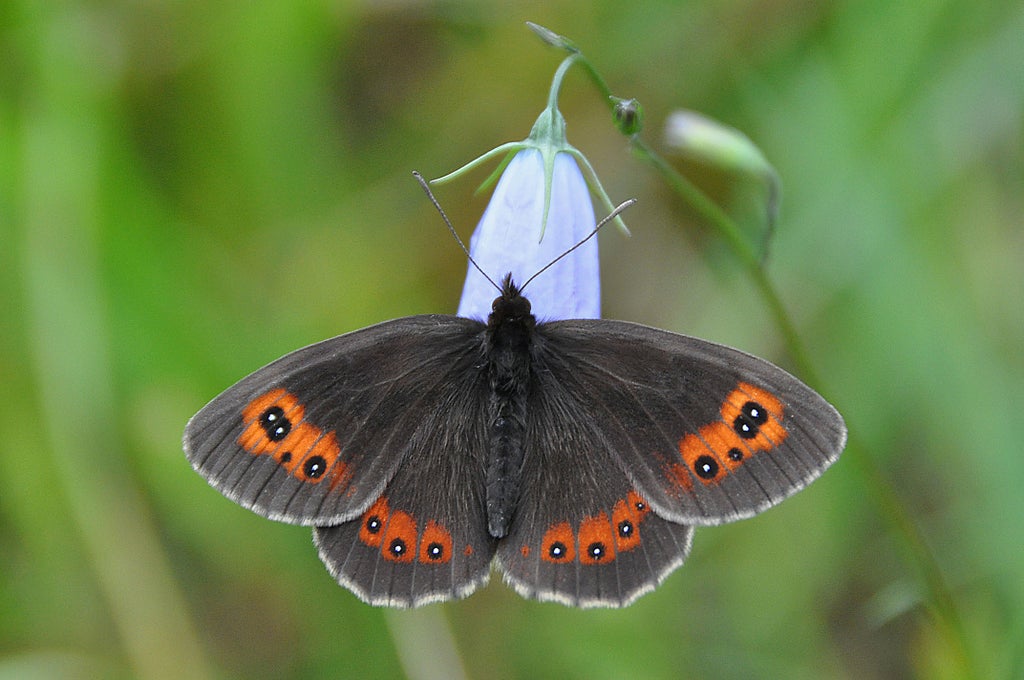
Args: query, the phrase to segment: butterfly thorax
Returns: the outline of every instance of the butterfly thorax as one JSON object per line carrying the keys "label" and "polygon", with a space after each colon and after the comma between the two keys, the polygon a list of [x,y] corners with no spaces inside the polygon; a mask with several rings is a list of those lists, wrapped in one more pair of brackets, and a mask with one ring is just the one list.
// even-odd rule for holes
{"label": "butterfly thorax", "polygon": [[507,274],[503,282],[502,293],[494,302],[488,319],[486,353],[490,391],[488,407],[489,423],[489,448],[487,456],[486,504],[489,533],[497,539],[506,535],[519,499],[523,460],[526,422],[526,406],[531,374],[530,349],[536,321],[530,310],[530,304]]}

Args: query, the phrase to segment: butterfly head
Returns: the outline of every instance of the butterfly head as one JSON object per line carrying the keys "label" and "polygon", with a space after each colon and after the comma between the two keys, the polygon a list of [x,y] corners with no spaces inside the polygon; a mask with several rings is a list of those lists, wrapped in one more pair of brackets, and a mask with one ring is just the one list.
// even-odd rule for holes
{"label": "butterfly head", "polygon": [[489,318],[489,323],[492,327],[510,322],[517,323],[525,323],[531,327],[534,323],[534,318],[531,312],[531,304],[527,298],[522,295],[521,288],[516,285],[510,272],[502,279],[501,294],[492,302],[492,312]]}

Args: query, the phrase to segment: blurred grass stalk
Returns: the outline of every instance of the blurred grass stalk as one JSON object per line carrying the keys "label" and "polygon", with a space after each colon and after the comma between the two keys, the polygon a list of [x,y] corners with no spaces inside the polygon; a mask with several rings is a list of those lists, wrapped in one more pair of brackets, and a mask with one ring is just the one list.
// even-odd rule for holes
{"label": "blurred grass stalk", "polygon": [[[109,109],[102,67],[97,63],[94,39],[87,25],[73,21],[75,13],[39,6],[32,20],[34,47],[26,52],[35,58],[28,71],[35,84],[20,121],[20,173],[23,192],[14,210],[25,231],[22,259],[33,368],[37,378],[44,431],[38,438],[42,451],[32,453],[33,465],[52,480],[53,523],[69,521],[78,535],[116,629],[132,675],[141,678],[212,677],[184,600],[177,587],[148,510],[129,471],[113,377],[98,242],[101,232],[101,176],[111,123],[103,114]],[[65,14],[59,21],[46,12]]]}
{"label": "blurred grass stalk", "polygon": [[[385,618],[403,669],[408,680],[462,680],[467,677],[453,637],[446,609],[435,605],[408,611],[398,610],[385,611]],[[424,663],[424,659],[430,659],[429,663]]]}

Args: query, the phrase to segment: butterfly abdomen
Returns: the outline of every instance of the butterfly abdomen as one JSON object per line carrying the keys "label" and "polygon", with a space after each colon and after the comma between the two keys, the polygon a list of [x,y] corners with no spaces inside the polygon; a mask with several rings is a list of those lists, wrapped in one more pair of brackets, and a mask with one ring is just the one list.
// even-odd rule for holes
{"label": "butterfly abdomen", "polygon": [[495,300],[492,312],[488,320],[486,349],[490,392],[488,413],[490,434],[486,476],[486,503],[489,534],[497,539],[506,535],[519,499],[524,455],[524,440],[526,428],[526,406],[531,374],[530,351],[535,323],[528,300],[522,296],[509,277],[505,278],[501,296]]}

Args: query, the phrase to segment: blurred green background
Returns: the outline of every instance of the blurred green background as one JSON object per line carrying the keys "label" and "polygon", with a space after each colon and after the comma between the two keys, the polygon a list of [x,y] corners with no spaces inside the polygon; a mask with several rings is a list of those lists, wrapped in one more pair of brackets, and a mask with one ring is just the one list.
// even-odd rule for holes
{"label": "blurred green background", "polygon": [[[1024,209],[1024,7],[1018,1],[804,2],[795,1],[487,3],[6,2],[0,5],[0,381],[4,393],[0,453],[0,677],[396,677],[904,678],[1024,677],[1024,417]],[[466,263],[409,172],[440,176],[499,143],[527,136],[561,56],[525,29],[529,19],[575,39],[619,95],[639,97],[648,114],[645,138],[659,148],[664,118],[680,106],[701,111],[748,133],[777,167],[786,190],[768,269],[822,378],[817,387],[844,412],[855,440],[838,464],[804,492],[756,519],[697,532],[691,558],[663,586],[623,611],[580,611],[520,600],[498,580],[467,600],[401,613],[369,608],[334,583],[317,558],[308,529],[269,522],[227,501],[191,470],[180,449],[181,430],[192,413],[233,381],[293,348],[395,316],[455,310]],[[571,142],[588,155],[614,200],[640,199],[627,216],[633,238],[608,228],[601,236],[605,314],[723,341],[791,366],[776,326],[752,282],[693,211],[631,154],[589,81],[574,70],[560,98]],[[469,235],[487,200],[473,193],[484,172],[438,190],[461,233]],[[694,164],[679,167],[714,197],[727,201],[733,178]],[[897,491],[892,506],[871,466]]]}

